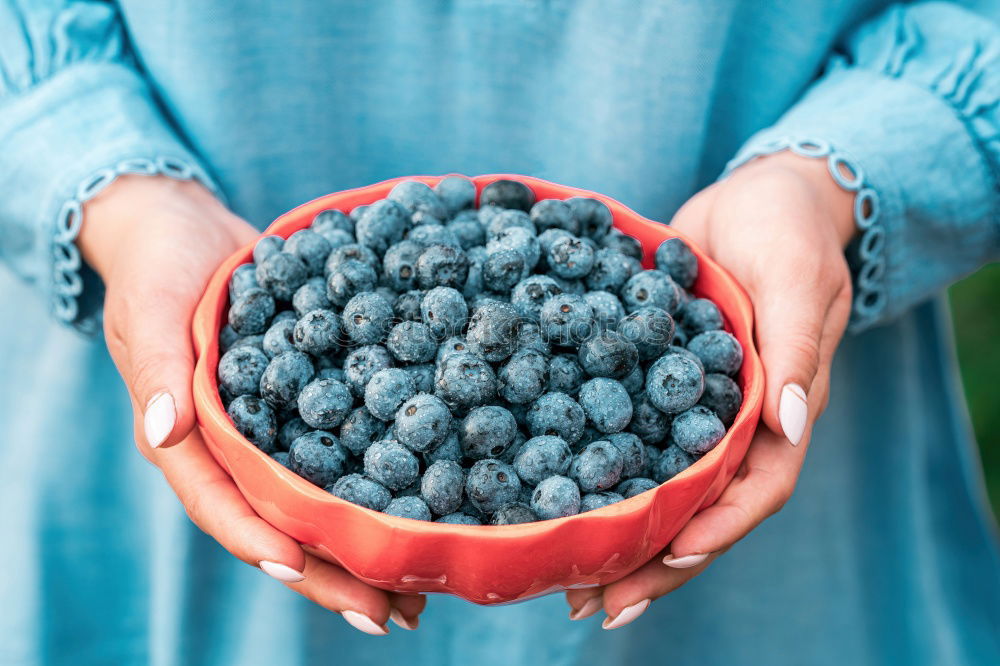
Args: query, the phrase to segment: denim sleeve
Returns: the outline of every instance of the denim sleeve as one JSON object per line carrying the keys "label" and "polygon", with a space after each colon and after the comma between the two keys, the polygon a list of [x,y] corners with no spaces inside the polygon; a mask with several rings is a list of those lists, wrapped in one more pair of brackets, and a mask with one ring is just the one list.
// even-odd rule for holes
{"label": "denim sleeve", "polygon": [[179,140],[164,117],[148,82],[143,78],[130,53],[115,2],[99,0],[0,0],[0,182],[4,185],[0,203],[0,258],[22,278],[36,285],[50,301],[56,318],[85,330],[96,329],[104,289],[96,275],[83,264],[74,241],[82,223],[82,204],[124,173],[164,174],[180,178],[196,178],[211,184],[192,152]]}
{"label": "denim sleeve", "polygon": [[855,331],[888,321],[952,282],[1000,256],[1000,31],[995,24],[952,3],[927,2],[893,7],[847,36],[828,62],[825,71],[800,100],[772,126],[752,136],[729,165],[727,171],[756,156],[785,149],[827,159],[831,174],[841,186],[856,192],[854,213],[859,232],[847,253],[856,289],[851,327]]}

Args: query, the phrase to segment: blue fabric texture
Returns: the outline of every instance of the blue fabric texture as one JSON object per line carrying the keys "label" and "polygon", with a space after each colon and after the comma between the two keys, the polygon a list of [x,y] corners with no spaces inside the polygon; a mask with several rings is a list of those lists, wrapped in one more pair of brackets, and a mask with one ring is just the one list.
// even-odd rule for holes
{"label": "blue fabric texture", "polygon": [[[898,6],[860,0],[784,3],[564,0],[510,0],[287,2],[96,0],[0,0],[0,254],[11,270],[0,273],[0,470],[0,525],[8,574],[0,580],[0,664],[608,664],[668,661],[672,664],[1000,664],[1000,558],[954,363],[946,311],[937,291],[998,255],[997,121],[1000,27],[954,2]],[[604,192],[652,219],[666,220],[695,192],[714,181],[729,162],[785,146],[847,161],[844,184],[858,187],[860,238],[851,256],[861,300],[833,368],[830,406],[818,425],[795,496],[787,506],[698,577],[623,629],[602,632],[599,617],[571,624],[561,595],[503,608],[479,608],[448,597],[432,596],[418,630],[373,640],[234,558],[190,523],[164,480],[132,449],[132,408],[100,338],[80,336],[58,320],[92,328],[100,307],[101,285],[67,253],[82,219],[69,213],[118,174],[145,168],[214,183],[233,209],[261,229],[283,211],[322,194],[407,174],[517,172]]]}

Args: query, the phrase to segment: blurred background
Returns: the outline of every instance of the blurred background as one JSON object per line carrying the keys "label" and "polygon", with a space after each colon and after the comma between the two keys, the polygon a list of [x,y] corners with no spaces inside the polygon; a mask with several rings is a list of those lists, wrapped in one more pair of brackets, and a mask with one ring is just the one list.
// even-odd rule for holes
{"label": "blurred background", "polygon": [[994,263],[953,286],[950,293],[962,378],[983,462],[988,490],[993,508],[994,516],[1000,516],[1000,263]]}

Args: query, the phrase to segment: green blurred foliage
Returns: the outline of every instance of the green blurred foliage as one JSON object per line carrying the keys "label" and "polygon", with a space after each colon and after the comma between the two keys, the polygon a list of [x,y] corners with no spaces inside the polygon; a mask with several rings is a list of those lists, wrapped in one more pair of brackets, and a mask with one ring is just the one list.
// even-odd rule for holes
{"label": "green blurred foliage", "polygon": [[994,515],[1000,517],[1000,264],[992,264],[953,286],[950,293],[962,378],[982,459],[988,489],[994,510]]}

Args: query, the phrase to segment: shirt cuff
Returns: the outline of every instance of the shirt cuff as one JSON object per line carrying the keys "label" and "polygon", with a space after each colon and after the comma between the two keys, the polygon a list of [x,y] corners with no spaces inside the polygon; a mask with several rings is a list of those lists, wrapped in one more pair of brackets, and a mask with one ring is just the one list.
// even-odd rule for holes
{"label": "shirt cuff", "polygon": [[26,92],[0,100],[0,181],[5,184],[4,196],[0,198],[0,222],[5,238],[1,247],[4,258],[21,276],[39,286],[51,302],[55,317],[88,332],[98,329],[104,287],[96,275],[82,263],[75,241],[83,222],[82,205],[124,174],[161,174],[182,179],[196,178],[214,191],[218,190],[193,153],[178,139],[162,115],[146,81],[131,67],[115,63],[81,63],[59,72]]}

